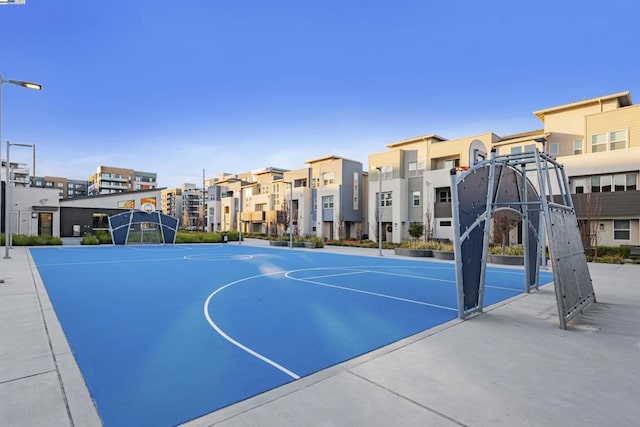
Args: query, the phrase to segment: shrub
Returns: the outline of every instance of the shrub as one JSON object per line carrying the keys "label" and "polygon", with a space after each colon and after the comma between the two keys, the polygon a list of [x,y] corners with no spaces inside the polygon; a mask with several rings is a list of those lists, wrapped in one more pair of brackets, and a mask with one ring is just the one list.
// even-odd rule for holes
{"label": "shrub", "polygon": [[101,244],[110,244],[114,243],[112,241],[110,232],[105,230],[95,230],[95,236],[98,240],[100,245]]}
{"label": "shrub", "polygon": [[99,245],[100,243],[98,237],[92,234],[88,234],[83,237],[81,241],[81,245]]}
{"label": "shrub", "polygon": [[[62,241],[59,237],[45,236],[39,236],[16,234],[12,234],[12,246],[33,246],[56,245],[62,245]],[[5,243],[5,239],[3,234],[2,242],[3,246]]]}

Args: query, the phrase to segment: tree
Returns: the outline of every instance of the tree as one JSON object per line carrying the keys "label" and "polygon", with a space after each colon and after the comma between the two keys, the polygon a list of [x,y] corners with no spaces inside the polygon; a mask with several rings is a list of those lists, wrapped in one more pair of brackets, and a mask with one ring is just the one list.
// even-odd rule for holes
{"label": "tree", "polygon": [[411,222],[408,229],[409,235],[413,238],[414,244],[424,233],[425,228],[423,223],[421,222]]}
{"label": "tree", "polygon": [[594,257],[598,258],[598,249],[600,229],[600,225],[598,219],[601,213],[601,205],[598,196],[593,193],[586,193],[584,198],[585,206],[585,213],[586,231],[590,247],[594,249]]}
{"label": "tree", "polygon": [[287,198],[285,197],[282,202],[281,209],[277,211],[276,217],[276,221],[277,225],[281,227],[283,236],[285,234],[290,223],[290,215],[291,213],[289,208],[289,204]]}
{"label": "tree", "polygon": [[424,213],[425,217],[424,226],[424,232],[425,240],[427,241],[432,239],[433,237],[433,219],[431,215],[431,210],[429,206],[425,206]]}
{"label": "tree", "polygon": [[493,242],[502,246],[502,253],[505,249],[509,244],[509,232],[521,222],[521,217],[516,212],[506,209],[495,211],[493,217]]}

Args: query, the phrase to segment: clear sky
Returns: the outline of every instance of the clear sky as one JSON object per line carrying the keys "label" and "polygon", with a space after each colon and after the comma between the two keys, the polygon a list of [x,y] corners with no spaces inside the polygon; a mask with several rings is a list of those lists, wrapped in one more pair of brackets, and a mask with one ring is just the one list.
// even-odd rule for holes
{"label": "clear sky", "polygon": [[[386,151],[386,144],[432,132],[449,139],[491,131],[504,135],[542,128],[532,111],[629,89],[635,102],[640,102],[640,0],[232,0],[27,0],[26,5],[0,5],[0,73],[4,79],[30,80],[44,85],[41,93],[3,84],[2,121],[2,158],[6,158],[5,141],[37,144],[36,174],[86,180],[101,164],[157,173],[160,187],[201,182],[203,168],[208,179],[222,172],[236,173],[271,166],[294,169],[305,167],[304,161],[332,154],[367,163],[368,154]],[[12,147],[11,159],[31,164],[29,149]]]}

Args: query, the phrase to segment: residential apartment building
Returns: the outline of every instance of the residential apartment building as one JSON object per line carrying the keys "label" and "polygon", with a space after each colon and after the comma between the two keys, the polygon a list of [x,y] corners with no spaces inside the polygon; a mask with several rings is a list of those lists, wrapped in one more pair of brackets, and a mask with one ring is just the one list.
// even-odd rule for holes
{"label": "residential apartment building", "polygon": [[184,229],[189,230],[204,230],[206,226],[205,223],[205,217],[203,209],[205,196],[202,188],[190,183],[184,183],[181,187],[181,214],[179,226]]}
{"label": "residential apartment building", "polygon": [[43,177],[32,177],[32,187],[55,189],[59,191],[60,199],[67,199],[79,197],[84,197],[88,195],[88,181],[70,179],[63,177],[56,177],[47,176]]}
{"label": "residential apartment building", "polygon": [[640,106],[632,105],[629,93],[623,92],[541,110],[534,113],[544,124],[545,128],[502,137],[491,132],[452,140],[432,134],[388,144],[389,151],[369,155],[371,183],[369,198],[369,214],[370,234],[376,237],[377,213],[380,212],[383,229],[382,240],[397,242],[409,239],[408,230],[410,222],[423,222],[429,238],[453,239],[449,169],[456,167],[468,167],[485,159],[494,147],[498,155],[522,153],[536,148],[556,158],[564,167],[569,179],[577,214],[587,246],[594,244],[594,237],[599,245],[640,244],[640,194],[638,187],[640,168]]}
{"label": "residential apartment building", "polygon": [[89,195],[107,194],[131,191],[148,190],[157,188],[157,173],[134,171],[133,169],[105,166],[99,166],[95,174],[91,175],[88,180],[89,184],[88,191]]}
{"label": "residential apartment building", "polygon": [[[31,182],[30,174],[30,170],[27,164],[19,162],[11,162],[12,181],[15,187],[29,187]],[[7,182],[7,164],[6,160],[2,160],[1,165],[1,175],[0,177],[2,181]]]}
{"label": "residential apartment building", "polygon": [[161,191],[161,195],[160,210],[165,214],[172,216],[176,218],[181,218],[182,214],[182,188],[172,188],[170,189],[165,189]]}

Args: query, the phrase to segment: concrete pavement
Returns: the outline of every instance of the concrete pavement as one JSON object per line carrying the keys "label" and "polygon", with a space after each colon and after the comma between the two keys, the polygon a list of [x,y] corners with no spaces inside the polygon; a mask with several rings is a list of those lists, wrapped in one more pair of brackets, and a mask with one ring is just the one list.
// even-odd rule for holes
{"label": "concrete pavement", "polygon": [[[640,425],[640,265],[589,264],[598,303],[591,306],[565,330],[559,329],[553,286],[548,286],[533,294],[519,296],[487,309],[484,313],[466,321],[456,320],[189,422],[187,426],[413,426],[420,425],[449,426],[571,426]],[[101,422],[39,277],[25,248],[15,247],[11,252],[11,259],[0,259],[0,314],[0,426],[100,426]],[[378,257],[378,249],[327,247],[322,251]],[[242,244],[265,244],[260,241],[248,240]],[[393,252],[384,250],[384,257],[394,257]]]}

